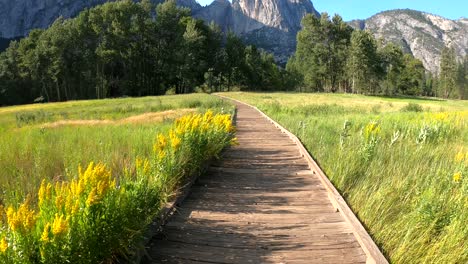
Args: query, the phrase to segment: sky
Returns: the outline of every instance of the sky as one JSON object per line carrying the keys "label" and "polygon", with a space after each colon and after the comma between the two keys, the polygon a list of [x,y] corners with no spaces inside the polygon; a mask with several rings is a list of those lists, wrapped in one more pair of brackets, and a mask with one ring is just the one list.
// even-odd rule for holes
{"label": "sky", "polygon": [[[327,12],[331,15],[338,13],[347,21],[354,19],[366,19],[379,12],[394,9],[405,9],[407,8],[426,12],[442,16],[451,19],[458,19],[462,17],[468,18],[468,0],[311,0],[315,8],[319,12]],[[210,4],[213,0],[197,0],[202,6]]]}

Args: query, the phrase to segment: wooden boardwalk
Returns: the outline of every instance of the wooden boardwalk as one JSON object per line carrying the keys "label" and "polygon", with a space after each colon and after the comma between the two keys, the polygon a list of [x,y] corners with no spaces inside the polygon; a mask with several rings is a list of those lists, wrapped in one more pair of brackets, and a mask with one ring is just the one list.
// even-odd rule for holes
{"label": "wooden boardwalk", "polygon": [[206,174],[200,177],[193,186],[190,194],[166,225],[162,233],[151,240],[151,247],[148,251],[150,259],[144,263],[364,263],[370,259],[356,237],[356,231],[331,202],[329,192],[317,175],[309,168],[309,164],[300,152],[297,144],[289,137],[253,108],[238,103],[237,126],[237,136],[239,144],[225,152],[221,161],[211,166]]}

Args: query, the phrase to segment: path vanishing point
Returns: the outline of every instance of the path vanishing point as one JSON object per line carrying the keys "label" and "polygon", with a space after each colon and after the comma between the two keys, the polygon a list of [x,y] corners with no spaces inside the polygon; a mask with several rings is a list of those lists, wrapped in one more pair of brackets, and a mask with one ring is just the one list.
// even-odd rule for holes
{"label": "path vanishing point", "polygon": [[143,263],[321,263],[388,263],[370,237],[346,204],[294,135],[286,131],[255,108],[236,101],[237,109],[236,127],[239,145],[230,148],[224,152],[221,160],[211,165],[206,173],[199,178],[192,187],[190,193],[173,215],[169,219],[162,232],[151,241],[148,251],[149,259]]}

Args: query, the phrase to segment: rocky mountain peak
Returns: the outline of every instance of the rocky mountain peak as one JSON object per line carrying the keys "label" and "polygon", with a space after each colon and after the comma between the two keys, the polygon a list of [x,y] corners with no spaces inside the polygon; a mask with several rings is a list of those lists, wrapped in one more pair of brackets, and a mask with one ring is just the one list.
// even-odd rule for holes
{"label": "rocky mountain peak", "polygon": [[[306,13],[313,13],[318,14],[310,0],[233,0],[232,5],[233,9],[239,12],[249,18],[265,26],[276,28],[286,32],[291,31],[299,31],[301,20]],[[247,32],[258,29],[258,25],[253,27],[247,27],[242,29],[243,32]]]}
{"label": "rocky mountain peak", "polygon": [[382,38],[385,42],[392,42],[401,46],[405,51],[410,53],[422,61],[426,69],[433,73],[437,73],[439,68],[441,53],[445,46],[453,47],[461,60],[468,52],[468,20],[464,18],[457,20],[451,20],[440,16],[413,10],[406,9],[387,11],[377,14],[366,20],[356,20],[349,23],[354,27],[369,30],[378,38]]}

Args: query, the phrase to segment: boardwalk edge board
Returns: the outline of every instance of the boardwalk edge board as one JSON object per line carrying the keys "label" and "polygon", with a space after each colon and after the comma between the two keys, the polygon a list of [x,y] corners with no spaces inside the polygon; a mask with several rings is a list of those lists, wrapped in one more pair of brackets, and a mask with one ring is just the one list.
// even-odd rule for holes
{"label": "boardwalk edge board", "polygon": [[320,180],[327,190],[330,200],[335,208],[340,211],[345,219],[352,227],[354,235],[361,246],[367,257],[366,263],[371,264],[387,264],[389,263],[357,217],[350,208],[344,199],[339,193],[331,182],[298,138],[293,134],[256,107],[241,101],[220,95],[215,95],[224,99],[235,101],[248,106],[256,110],[270,122],[287,135],[295,142],[299,149],[302,156],[306,158],[312,172],[318,176]]}

